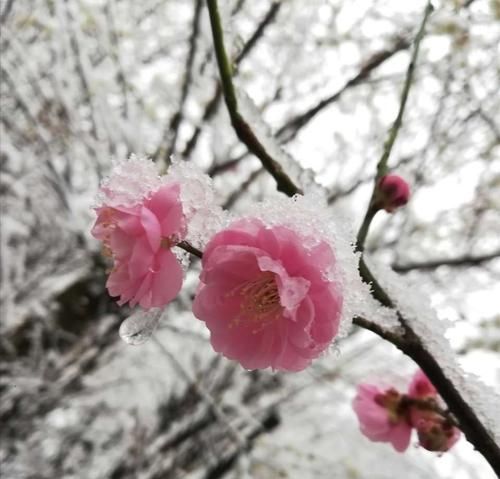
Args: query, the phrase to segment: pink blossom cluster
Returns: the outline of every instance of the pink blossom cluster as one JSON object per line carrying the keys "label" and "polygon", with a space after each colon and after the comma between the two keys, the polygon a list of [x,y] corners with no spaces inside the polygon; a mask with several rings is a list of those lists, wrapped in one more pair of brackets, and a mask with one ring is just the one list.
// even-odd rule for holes
{"label": "pink blossom cluster", "polygon": [[353,401],[353,407],[358,417],[361,431],[367,438],[375,442],[390,442],[397,452],[404,452],[409,446],[412,430],[416,429],[419,445],[430,451],[444,452],[449,450],[459,439],[461,434],[451,417],[443,411],[440,405],[436,389],[422,371],[418,369],[413,378],[406,394],[402,393],[391,387],[383,389],[375,385],[369,384],[359,384],[357,394]]}
{"label": "pink blossom cluster", "polygon": [[[212,347],[228,358],[236,360],[246,369],[271,368],[276,370],[299,371],[305,368],[327,348],[338,331],[343,304],[343,287],[341,279],[330,274],[336,267],[335,254],[330,244],[320,238],[305,236],[289,226],[266,223],[259,218],[249,217],[231,223],[207,240],[203,255],[200,282],[193,305],[194,315],[205,323],[210,332]],[[182,197],[182,182],[168,174],[160,178],[155,176],[146,160],[131,159],[128,164],[119,167],[101,189],[101,204],[96,208],[97,219],[91,233],[103,243],[104,252],[114,262],[106,285],[110,295],[119,298],[118,304],[140,305],[144,309],[161,308],[173,300],[182,288],[183,271],[173,251],[189,232],[189,218]],[[130,195],[124,184],[132,184],[134,194]],[[131,179],[127,174],[127,168],[135,173]],[[141,174],[145,176],[143,183],[136,181]],[[189,208],[192,215],[192,203]]]}
{"label": "pink blossom cluster", "polygon": [[[191,167],[182,174],[169,173],[160,177],[151,161],[133,157],[117,166],[101,187],[97,216],[92,232],[93,236],[102,242],[105,255],[111,259],[112,267],[106,285],[110,295],[118,298],[118,304],[143,307],[145,318],[149,311],[157,311],[176,298],[182,287],[183,271],[177,250],[189,238],[190,228],[206,231],[205,241],[195,240],[205,246],[202,256],[202,267],[193,306],[193,314],[207,325],[214,350],[250,369],[271,368],[275,370],[299,371],[305,368],[327,348],[338,333],[347,292],[332,242],[313,228],[298,227],[309,220],[309,210],[293,223],[284,221],[292,203],[282,206],[273,220],[264,221],[265,206],[258,214],[242,218],[211,230],[211,205],[204,204],[213,194],[199,196],[200,185],[208,184],[205,176],[196,183],[182,181],[196,176]],[[459,439],[460,432],[440,408],[436,390],[423,373],[418,371],[405,395],[392,388],[384,389],[368,384],[361,384],[353,404],[363,433],[371,440],[389,442],[400,452],[408,447],[412,430],[416,429],[420,445],[431,451],[446,451]],[[390,211],[408,201],[409,190],[405,181],[394,175],[386,175],[380,180],[375,198],[378,207]],[[346,247],[352,253],[351,244]]]}

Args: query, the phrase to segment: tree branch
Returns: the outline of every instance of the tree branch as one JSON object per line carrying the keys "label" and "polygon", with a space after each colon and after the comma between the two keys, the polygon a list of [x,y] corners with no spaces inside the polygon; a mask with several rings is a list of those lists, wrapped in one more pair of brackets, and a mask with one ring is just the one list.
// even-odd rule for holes
{"label": "tree branch", "polygon": [[382,50],[375,53],[364,63],[357,74],[349,80],[336,92],[320,101],[317,105],[291,119],[278,129],[276,135],[278,139],[284,142],[289,142],[294,138],[302,127],[303,127],[318,114],[327,107],[333,103],[339,100],[344,93],[351,88],[360,84],[370,76],[371,72],[400,51],[408,48],[410,44],[405,38],[398,38],[393,47],[389,49]]}
{"label": "tree branch", "polygon": [[231,120],[232,125],[238,137],[254,155],[258,157],[264,167],[271,175],[275,180],[279,191],[291,196],[301,192],[300,188],[293,182],[283,169],[281,165],[270,155],[254,133],[250,126],[240,113],[238,107],[238,103],[232,79],[232,69],[225,50],[223,32],[216,0],[207,0],[215,51],[220,74],[223,93],[226,104]]}
{"label": "tree branch", "polygon": [[478,266],[486,262],[491,261],[500,257],[500,250],[497,250],[491,253],[480,255],[466,255],[454,258],[440,259],[416,262],[411,262],[404,264],[393,264],[392,269],[399,273],[406,273],[414,270],[427,271],[431,271],[441,266],[455,267]]}
{"label": "tree branch", "polygon": [[[282,125],[277,131],[276,136],[279,141],[286,143],[294,139],[301,129],[305,127],[314,117],[326,108],[340,99],[346,91],[360,84],[370,76],[371,72],[377,68],[396,53],[409,47],[409,42],[403,38],[399,38],[393,48],[386,50],[382,50],[373,54],[369,59],[365,61],[356,75],[337,91],[328,97],[322,100],[316,105],[303,113],[299,114]],[[245,156],[244,154],[212,167],[208,173],[212,176],[222,173],[236,166]]]}
{"label": "tree branch", "polygon": [[193,16],[191,34],[189,40],[189,49],[186,62],[184,77],[181,89],[181,93],[177,112],[173,116],[165,129],[160,142],[153,156],[157,160],[162,153],[162,148],[170,136],[169,146],[165,149],[163,158],[166,164],[168,164],[170,157],[175,150],[179,128],[183,118],[185,104],[192,81],[193,66],[197,48],[197,39],[199,34],[202,0],[196,0]]}
{"label": "tree branch", "polygon": [[177,242],[176,246],[197,257],[201,259],[203,255],[201,251],[185,241],[182,241],[178,243]]}

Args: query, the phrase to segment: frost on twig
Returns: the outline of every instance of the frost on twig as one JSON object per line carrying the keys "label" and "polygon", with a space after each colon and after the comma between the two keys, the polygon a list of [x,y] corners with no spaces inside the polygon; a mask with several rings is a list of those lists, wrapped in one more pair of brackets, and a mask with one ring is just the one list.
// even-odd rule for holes
{"label": "frost on twig", "polygon": [[171,179],[180,183],[181,187],[181,198],[184,214],[186,215],[188,226],[186,241],[197,248],[203,248],[211,237],[220,229],[226,218],[226,214],[219,205],[213,186],[211,178],[205,174],[191,162],[182,161],[174,158],[171,165],[168,170],[168,175]]}
{"label": "frost on twig", "polygon": [[266,151],[280,166],[287,174],[294,183],[301,186],[301,180],[304,173],[304,169],[300,165],[278,142],[269,127],[262,118],[262,114],[258,109],[251,97],[245,93],[242,89],[237,89],[238,109],[241,114],[252,130],[255,135]]}

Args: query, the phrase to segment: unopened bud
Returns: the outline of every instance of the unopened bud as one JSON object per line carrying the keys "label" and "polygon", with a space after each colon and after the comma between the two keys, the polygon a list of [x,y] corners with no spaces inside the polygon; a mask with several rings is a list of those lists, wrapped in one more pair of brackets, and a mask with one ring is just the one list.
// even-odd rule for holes
{"label": "unopened bud", "polygon": [[391,212],[407,203],[410,195],[410,191],[408,183],[400,176],[392,174],[388,174],[383,176],[379,181],[375,199],[375,203],[379,208],[384,209],[388,212]]}
{"label": "unopened bud", "polygon": [[441,452],[448,451],[458,440],[461,434],[459,429],[454,426],[445,418],[439,414],[432,411],[414,409],[411,413],[411,420],[412,424],[416,429],[420,446],[430,451]]}

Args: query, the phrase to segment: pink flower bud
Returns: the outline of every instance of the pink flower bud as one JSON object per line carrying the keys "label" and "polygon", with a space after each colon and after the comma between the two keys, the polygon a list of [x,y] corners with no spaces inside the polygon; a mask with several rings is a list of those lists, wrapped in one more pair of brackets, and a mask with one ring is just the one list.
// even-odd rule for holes
{"label": "pink flower bud", "polygon": [[424,449],[436,452],[446,452],[459,440],[461,433],[459,429],[454,426],[444,417],[440,414],[431,410],[412,407],[410,415],[412,425],[417,431],[419,443]]}
{"label": "pink flower bud", "polygon": [[383,176],[379,181],[377,190],[375,203],[381,208],[386,210],[388,212],[392,212],[399,207],[403,206],[409,201],[410,191],[408,183],[400,176],[392,174],[388,174]]}

